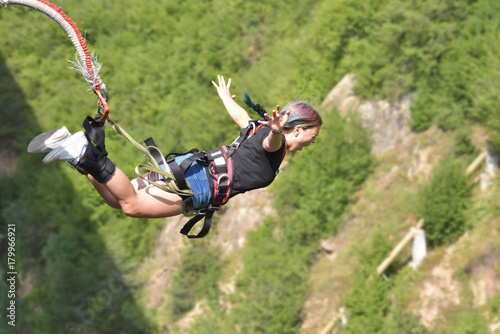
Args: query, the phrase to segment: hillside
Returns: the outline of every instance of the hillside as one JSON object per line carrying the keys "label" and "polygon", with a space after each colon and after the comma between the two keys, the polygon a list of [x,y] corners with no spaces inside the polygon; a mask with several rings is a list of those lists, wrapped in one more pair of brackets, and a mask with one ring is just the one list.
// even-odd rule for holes
{"label": "hillside", "polygon": [[[222,333],[293,333],[394,334],[407,333],[482,334],[499,332],[500,295],[499,212],[498,152],[500,148],[498,76],[500,72],[500,3],[496,0],[417,1],[389,0],[278,0],[253,2],[237,0],[182,1],[162,0],[153,2],[60,0],[56,4],[75,21],[103,65],[100,74],[108,88],[111,117],[139,141],[151,135],[163,152],[209,149],[231,142],[239,131],[223,107],[211,83],[219,74],[232,79],[232,91],[241,105],[245,91],[267,109],[303,98],[316,106],[324,121],[316,144],[289,156],[272,186],[235,198],[216,217],[213,230],[206,238],[192,243],[177,233],[183,219],[134,219],[106,206],[90,184],[68,164],[42,164],[42,155],[27,154],[26,146],[35,135],[64,124],[73,133],[80,130],[84,117],[96,113],[95,97],[79,74],[67,70],[67,59],[74,59],[74,48],[59,26],[41,13],[15,5],[0,7],[0,261],[0,291],[17,290],[15,295],[0,294],[1,318],[10,302],[16,301],[16,327],[0,321],[1,333],[159,333],[205,334]],[[377,267],[418,220],[423,219],[428,255],[415,271],[411,266],[411,246],[407,246],[381,277],[376,275]],[[135,166],[145,160],[126,140],[106,129],[106,144],[110,158],[132,178]],[[16,283],[6,280],[8,259],[14,256],[5,237],[10,226],[16,226],[15,255]],[[484,151],[488,157],[471,176],[463,171]]]}
{"label": "hillside", "polygon": [[[305,303],[301,311],[301,334],[318,333],[325,334],[337,332],[349,323],[350,310],[345,307],[345,295],[353,286],[354,268],[360,249],[370,244],[375,234],[382,236],[393,248],[416,223],[415,204],[422,186],[428,181],[434,166],[453,149],[453,137],[435,127],[420,133],[413,133],[408,127],[410,104],[396,104],[390,108],[382,101],[359,99],[352,89],[352,76],[346,76],[332,91],[322,105],[325,109],[338,107],[345,115],[353,108],[365,114],[365,125],[372,134],[372,153],[377,156],[376,168],[363,187],[356,195],[356,202],[344,216],[342,227],[336,234],[324,238],[316,247],[320,254],[311,269]],[[491,180],[487,189],[481,189],[480,180],[487,167],[484,163],[470,178],[474,201],[469,213],[470,227],[456,242],[442,247],[428,248],[428,256],[418,268],[411,270],[411,245],[407,246],[395,262],[397,269],[387,276],[385,284],[391,287],[390,297],[395,304],[389,313],[400,324],[407,317],[411,320],[400,333],[409,333],[411,328],[421,328],[421,331],[459,333],[463,330],[486,330],[491,334],[500,330],[500,318],[497,312],[500,281],[498,273],[499,253],[499,231],[495,214],[497,206],[494,201],[499,192],[497,179]],[[272,199],[261,190],[242,195],[228,206],[217,225],[216,235],[210,242],[219,247],[228,264],[218,283],[222,293],[219,301],[230,310],[230,296],[238,292],[236,283],[242,271],[242,253],[245,249],[247,230],[259,227],[271,208]],[[158,238],[155,253],[144,265],[154,273],[147,275],[144,302],[150,309],[168,309],[168,296],[158,293],[168,289],[171,282],[170,273],[182,250],[188,243],[177,244],[174,232],[182,227],[183,220],[178,223],[168,221]],[[183,333],[199,318],[214,316],[205,299],[196,301],[196,307],[178,321],[175,332]],[[480,150],[486,146],[484,129],[476,127],[472,136],[474,146]],[[380,130],[376,123],[391,124],[391,120],[399,124],[393,131]],[[366,113],[367,104],[372,105],[372,112]],[[383,140],[377,131],[386,135]],[[388,251],[378,257],[388,256]],[[348,323],[342,326],[342,319]]]}
{"label": "hillside", "polygon": [[[322,255],[312,269],[309,283],[311,288],[303,313],[304,320],[301,333],[333,333],[345,326],[349,327],[350,310],[346,306],[345,297],[353,287],[352,279],[356,265],[353,259],[359,257],[360,249],[374,242],[373,238],[383,236],[394,248],[417,222],[416,203],[423,187],[428,183],[435,167],[454,151],[454,137],[436,127],[420,133],[409,132],[404,121],[397,127],[401,132],[391,130],[395,120],[407,119],[409,104],[397,103],[389,108],[372,107],[383,105],[383,101],[364,101],[357,98],[352,89],[352,75],[345,77],[322,104],[332,103],[341,110],[356,109],[365,117],[365,125],[372,134],[373,153],[377,155],[377,166],[360,192],[356,195],[357,201],[347,213],[342,230],[338,234],[322,241]],[[417,269],[411,269],[412,251],[410,243],[396,259],[396,270],[386,276],[386,284],[391,287],[390,298],[393,304],[389,309],[374,310],[383,313],[387,323],[394,323],[386,327],[387,332],[397,332],[496,333],[500,332],[500,313],[498,308],[500,281],[498,273],[499,253],[499,233],[497,214],[498,179],[491,179],[489,168],[498,169],[498,152],[490,149],[491,160],[484,162],[469,178],[473,201],[467,212],[468,229],[453,243],[440,247],[429,247],[427,257]],[[487,150],[487,137],[483,128],[475,127],[471,135],[471,141],[478,152]],[[377,132],[386,134],[394,145],[381,149],[380,143],[386,143]],[[375,269],[380,262],[369,264],[373,271],[370,276],[375,276]],[[370,285],[366,283],[363,288],[369,294]],[[387,117],[382,110],[390,110],[391,117]],[[369,104],[375,112],[366,112]],[[374,120],[385,125],[383,130]],[[389,256],[387,251],[382,257]],[[368,311],[364,316],[370,316]]]}
{"label": "hillside", "polygon": [[[402,333],[418,332],[441,333],[500,333],[500,313],[498,309],[500,282],[498,271],[499,255],[499,232],[497,214],[498,179],[494,178],[484,190],[479,181],[486,179],[484,163],[470,178],[474,201],[467,213],[469,228],[456,242],[440,247],[428,248],[428,256],[416,270],[411,269],[412,251],[410,243],[396,259],[396,270],[387,275],[386,285],[391,286],[390,298],[394,304],[389,310],[378,310],[391,317],[396,326],[386,328],[387,332]],[[312,268],[309,282],[311,288],[303,313],[304,320],[301,333],[334,333],[342,328],[342,316],[349,324],[349,309],[345,307],[345,296],[352,288],[355,265],[352,260],[359,256],[360,249],[372,243],[375,235],[384,237],[392,247],[396,246],[416,223],[416,204],[420,192],[441,159],[453,151],[453,136],[434,127],[421,133],[406,132],[392,148],[378,154],[377,166],[361,191],[356,195],[357,201],[347,213],[342,230],[336,235],[324,240],[325,247],[318,261]],[[486,149],[485,130],[479,127],[474,129],[472,140],[478,151]],[[375,277],[375,269],[380,263],[370,263]],[[384,258],[390,254],[386,251],[380,255]],[[368,293],[370,287],[366,284],[364,292]]]}

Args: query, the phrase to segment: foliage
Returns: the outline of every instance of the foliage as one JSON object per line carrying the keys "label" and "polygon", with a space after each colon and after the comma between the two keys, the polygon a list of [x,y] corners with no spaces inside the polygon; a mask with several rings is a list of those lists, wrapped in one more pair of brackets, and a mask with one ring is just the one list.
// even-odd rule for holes
{"label": "foliage", "polygon": [[489,302],[489,310],[492,315],[495,315],[500,313],[500,292],[497,292],[491,299]]}
{"label": "foliage", "polygon": [[470,138],[470,130],[467,128],[462,128],[456,131],[454,135],[454,141],[453,150],[454,156],[459,157],[464,156],[470,159],[474,159],[477,155],[479,153],[477,148],[475,147]]}
{"label": "foliage", "polygon": [[471,307],[455,315],[451,320],[452,324],[448,326],[444,333],[448,334],[472,334],[470,333],[479,334],[486,334],[491,333],[486,320],[479,310]]}
{"label": "foliage", "polygon": [[391,301],[387,315],[384,320],[384,324],[382,333],[387,334],[412,333],[415,334],[430,334],[431,332],[422,325],[420,317],[414,312],[412,306],[415,302],[419,303],[418,298],[414,294],[414,289],[411,288],[418,279],[418,274],[410,267],[406,267],[399,271],[397,277],[393,277],[394,281],[390,291],[391,295]]}
{"label": "foliage", "polygon": [[326,233],[335,232],[339,227],[341,215],[353,199],[353,194],[361,185],[372,170],[373,158],[370,154],[370,146],[364,130],[361,126],[360,120],[353,115],[349,119],[344,119],[335,111],[323,115],[324,123],[316,143],[311,147],[295,155],[278,180],[276,190],[279,195],[277,199],[277,205],[289,221],[282,226],[287,242],[308,245],[314,245],[314,241]]}
{"label": "foliage", "polygon": [[[29,331],[36,327],[41,334],[84,329],[105,333],[113,330],[124,332],[146,332],[143,311],[131,298],[136,282],[125,280],[119,292],[113,295],[113,302],[102,310],[95,297],[111,279],[109,273],[116,270],[122,278],[137,269],[142,259],[150,253],[160,220],[133,220],[105,207],[88,184],[68,166],[41,166],[39,156],[26,156],[25,146],[34,135],[64,123],[72,132],[79,130],[80,120],[95,111],[95,99],[85,89],[81,76],[65,69],[65,59],[73,57],[73,49],[64,32],[52,21],[43,15],[19,6],[9,6],[0,11],[0,30],[10,32],[0,36],[0,89],[2,124],[0,134],[2,148],[8,147],[20,155],[16,175],[2,181],[1,194],[2,230],[8,221],[23,221],[23,233],[19,238],[21,258],[19,265],[23,274],[34,271],[34,288],[21,302],[20,307],[26,308],[19,328]],[[263,84],[262,73],[270,73],[274,63],[267,64],[268,69],[248,71],[275,43],[295,38],[295,32],[309,22],[303,16],[315,1],[278,2],[257,4],[236,1],[187,1],[180,3],[165,1],[143,4],[130,1],[110,2],[90,1],[84,7],[79,1],[64,1],[63,8],[85,34],[89,47],[96,50],[103,65],[101,75],[110,93],[111,117],[138,139],[152,135],[164,152],[190,149],[194,146],[207,150],[233,139],[235,133],[233,123],[227,116],[210,82],[218,73],[233,77],[233,91],[239,95],[244,90],[256,93],[260,101],[290,100],[290,90],[299,90],[303,83],[303,78],[295,77],[292,86],[286,81],[272,89]],[[134,165],[143,159],[124,140],[108,132],[107,141],[111,159],[132,177]],[[198,298],[203,289],[198,287],[191,292]],[[213,278],[210,282],[210,296],[214,299]],[[276,22],[276,17],[286,18],[286,22]],[[69,287],[82,287],[76,291],[68,291]],[[286,74],[293,63],[281,70]],[[64,280],[62,273],[73,274]],[[43,310],[38,316],[34,309]],[[273,78],[281,75],[274,71]]]}
{"label": "foliage", "polygon": [[304,302],[309,268],[317,251],[320,238],[338,229],[343,213],[352,202],[354,192],[359,189],[370,172],[373,163],[365,133],[357,119],[344,120],[334,111],[322,113],[324,123],[316,143],[306,150],[296,153],[277,178],[275,192],[281,215],[279,220],[267,219],[259,230],[249,234],[249,238],[243,261],[244,269],[237,283],[238,291],[244,292],[236,300],[231,315],[232,325],[245,333],[291,333],[297,331],[300,325],[300,311]]}
{"label": "foliage", "polygon": [[363,248],[359,248],[357,257],[358,261],[355,265],[354,275],[352,279],[352,288],[345,294],[344,299],[348,320],[348,324],[346,327],[346,333],[358,333],[362,332],[373,333],[382,333],[384,318],[388,311],[390,303],[388,292],[390,288],[390,282],[387,282],[376,274],[376,268],[382,261],[387,253],[391,251],[391,246],[385,237],[376,232],[371,243]]}
{"label": "foliage", "polygon": [[355,72],[357,76],[356,92],[368,97],[376,95],[394,100],[409,92],[415,95],[415,102],[412,106],[412,128],[420,132],[436,122],[444,129],[455,129],[471,121],[486,125],[492,130],[490,139],[497,144],[498,120],[495,107],[498,103],[496,76],[499,68],[497,39],[500,7],[497,2],[490,0],[432,1],[406,2],[397,0],[391,1],[372,1],[360,3],[354,0],[333,1],[326,1],[320,6],[321,12],[311,30],[311,37],[316,48],[321,49],[332,63],[333,72],[338,79],[347,72]]}
{"label": "foliage", "polygon": [[470,192],[465,175],[463,164],[449,157],[440,160],[439,165],[435,168],[429,181],[423,188],[419,197],[418,206],[419,215],[424,219],[425,224],[426,238],[430,246],[434,246],[446,244],[455,241],[459,236],[463,234],[466,228],[465,212],[469,205],[470,197]]}
{"label": "foliage", "polygon": [[194,334],[201,334],[224,333],[230,333],[234,332],[234,327],[232,327],[228,321],[227,316],[226,310],[220,308],[219,305],[210,305],[210,313],[205,313],[199,316],[189,329],[187,333]]}
{"label": "foliage", "polygon": [[189,246],[181,256],[172,279],[171,287],[169,288],[170,302],[170,309],[174,319],[177,319],[194,307],[196,302],[204,298],[211,300],[216,300],[219,295],[217,283],[221,275],[223,263],[220,259],[220,249],[217,247],[209,247],[206,242],[196,242]]}
{"label": "foliage", "polygon": [[300,323],[299,311],[303,303],[303,297],[305,290],[305,283],[307,279],[307,271],[305,264],[304,254],[300,253],[301,249],[294,248],[276,240],[273,234],[275,223],[272,219],[267,219],[259,230],[249,234],[248,247],[244,259],[244,270],[237,283],[238,291],[244,291],[244,295],[238,296],[230,319],[233,327],[240,328],[243,333],[288,333],[296,331]]}
{"label": "foliage", "polygon": [[[200,148],[206,150],[229,142],[236,135],[234,123],[228,118],[210,82],[218,73],[233,78],[233,90],[239,103],[245,90],[268,109],[297,97],[310,99],[316,105],[346,73],[355,72],[357,80],[356,93],[368,98],[379,97],[394,101],[406,94],[412,94],[413,130],[422,131],[433,124],[456,133],[454,155],[465,161],[475,153],[466,129],[474,123],[488,127],[490,143],[500,148],[498,79],[500,52],[498,44],[500,5],[495,0],[419,1],[305,0],[249,2],[237,0],[131,2],[66,0],[59,3],[84,33],[90,48],[96,50],[103,65],[101,75],[110,93],[111,117],[129,131],[135,139],[153,136],[163,152]],[[89,184],[68,165],[42,166],[39,156],[27,156],[24,148],[34,135],[63,124],[73,132],[80,130],[81,119],[95,111],[95,97],[87,91],[80,75],[65,70],[65,59],[73,57],[73,49],[62,29],[44,15],[16,5],[0,9],[0,116],[0,146],[3,162],[5,149],[17,158],[15,174],[6,174],[0,182],[0,230],[13,221],[22,232],[18,237],[19,275],[33,277],[33,288],[19,302],[19,331],[45,333],[77,331],[139,333],[156,331],[146,308],[137,303],[134,295],[140,288],[137,277],[126,279],[151,252],[161,220],[134,220],[104,206]],[[249,332],[291,333],[299,328],[309,269],[320,238],[341,228],[342,216],[374,166],[360,121],[349,115],[346,121],[335,112],[324,114],[325,124],[316,145],[296,154],[276,181],[275,190],[280,218],[267,221],[262,229],[251,234],[234,308],[229,315],[213,304],[215,320],[207,316],[210,326],[195,324],[193,328],[223,332],[237,328]],[[463,214],[470,194],[457,166],[445,161],[424,189],[419,203],[429,241],[435,245],[450,242],[465,230]],[[184,254],[196,272],[179,264],[176,281],[175,310],[187,311],[199,298],[217,299],[215,283],[222,265],[211,247],[199,244]],[[144,159],[124,140],[108,131],[107,142],[112,160],[130,176],[134,176],[133,166]],[[394,305],[387,306],[386,287],[377,279],[356,278],[357,290],[367,283],[371,293],[366,297],[394,316]],[[368,309],[358,311],[374,317],[375,330],[383,328],[378,313]],[[214,264],[209,269],[197,260],[211,253]],[[417,322],[411,314],[401,314],[401,319]],[[475,324],[473,311],[463,316]],[[0,249],[4,264],[5,249]]]}
{"label": "foliage", "polygon": [[437,327],[443,328],[442,333],[456,333],[465,334],[472,333],[485,334],[491,332],[488,325],[488,321],[485,316],[480,307],[474,307],[476,297],[471,285],[467,284],[470,278],[468,272],[465,268],[460,268],[453,274],[454,278],[462,282],[461,286],[460,305],[448,309],[443,315],[444,320],[443,323],[446,323],[446,328],[442,325]]}

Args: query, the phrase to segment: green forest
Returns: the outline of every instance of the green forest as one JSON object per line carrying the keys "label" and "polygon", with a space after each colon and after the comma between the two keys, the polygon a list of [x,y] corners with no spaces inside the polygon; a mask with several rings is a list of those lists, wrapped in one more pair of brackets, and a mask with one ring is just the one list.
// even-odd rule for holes
{"label": "green forest", "polygon": [[[1,333],[183,333],[175,323],[203,300],[209,311],[194,320],[187,332],[194,334],[227,333],[301,333],[306,300],[312,290],[311,275],[320,255],[320,241],[343,230],[354,205],[382,162],[371,153],[370,139],[355,112],[343,118],[335,108],[318,109],[324,121],[317,144],[287,157],[287,167],[270,187],[277,215],[267,217],[258,229],[250,232],[241,255],[242,269],[236,281],[236,291],[225,301],[219,284],[232,265],[210,241],[217,233],[217,222],[207,238],[189,242],[176,266],[170,286],[164,291],[170,303],[163,309],[149,309],[144,301],[144,279],[136,270],[153,251],[165,219],[134,219],[106,206],[84,177],[68,164],[42,164],[42,155],[28,155],[25,148],[35,135],[65,124],[72,133],[80,131],[83,118],[96,115],[96,98],[80,74],[67,69],[75,51],[65,32],[49,17],[25,7],[9,4],[0,10],[0,166],[15,160],[15,171],[0,167],[0,316]],[[444,158],[439,160],[428,181],[411,194],[411,203],[405,205],[404,214],[413,212],[431,223],[426,231],[429,246],[438,253],[465,234],[480,230],[476,221],[492,221],[491,235],[498,234],[498,181],[490,199],[477,204],[477,190],[462,172],[479,152],[470,140],[474,129],[483,128],[489,146],[500,151],[500,44],[500,2],[493,0],[362,0],[285,0],[263,1],[221,0],[97,1],[54,0],[79,28],[102,65],[100,75],[109,90],[110,117],[139,141],[152,135],[163,152],[211,149],[232,142],[239,130],[225,110],[211,82],[219,74],[232,79],[232,92],[241,106],[246,91],[267,110],[300,98],[318,107],[331,90],[348,72],[356,75],[355,93],[362,98],[396,101],[411,95],[411,130],[418,134],[436,130],[452,139]],[[351,258],[353,268],[349,277],[343,277],[342,303],[347,309],[349,321],[341,333],[492,333],[489,323],[500,322],[500,292],[496,292],[482,307],[475,307],[470,289],[461,291],[464,304],[451,310],[445,321],[429,329],[409,306],[413,297],[406,289],[423,278],[397,261],[387,269],[388,282],[373,272],[398,241],[387,239],[387,229],[380,228],[362,240]],[[107,127],[106,145],[113,161],[131,178],[135,177],[134,167],[145,160],[141,153]],[[15,326],[9,325],[8,270],[8,227],[15,225],[16,310]],[[500,243],[498,235],[491,245],[494,271],[500,281]],[[470,272],[466,264],[453,275],[465,283]]]}

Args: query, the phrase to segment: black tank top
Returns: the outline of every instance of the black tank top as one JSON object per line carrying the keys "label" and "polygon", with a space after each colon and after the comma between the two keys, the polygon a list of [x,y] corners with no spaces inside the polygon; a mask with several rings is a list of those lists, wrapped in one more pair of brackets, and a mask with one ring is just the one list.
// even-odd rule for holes
{"label": "black tank top", "polygon": [[233,170],[233,183],[230,197],[251,190],[265,187],[272,183],[279,171],[279,167],[283,159],[285,150],[285,139],[282,135],[282,145],[276,152],[268,152],[263,149],[263,142],[271,130],[269,127],[265,126],[257,131],[249,138],[244,141],[232,156]]}

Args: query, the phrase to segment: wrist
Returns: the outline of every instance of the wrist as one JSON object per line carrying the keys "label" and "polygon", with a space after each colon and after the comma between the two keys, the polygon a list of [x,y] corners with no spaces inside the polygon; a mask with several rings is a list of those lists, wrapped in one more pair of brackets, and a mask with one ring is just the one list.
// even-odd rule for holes
{"label": "wrist", "polygon": [[273,134],[278,134],[282,133],[283,129],[282,127],[279,131],[277,131],[271,130]]}

